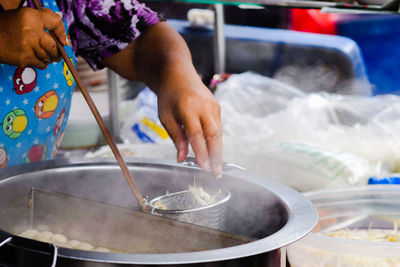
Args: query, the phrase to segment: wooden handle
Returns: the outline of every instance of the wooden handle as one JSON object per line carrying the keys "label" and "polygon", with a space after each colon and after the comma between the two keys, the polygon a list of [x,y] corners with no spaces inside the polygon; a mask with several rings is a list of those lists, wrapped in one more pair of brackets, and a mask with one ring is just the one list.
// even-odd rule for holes
{"label": "wooden handle", "polygon": [[[111,136],[96,106],[87,90],[83,86],[79,78],[76,70],[72,62],[64,48],[54,33],[50,31],[50,34],[57,44],[58,49],[62,57],[67,65],[73,76],[77,84],[77,85],[85,99],[99,126],[119,165],[139,205],[142,211],[145,212],[147,211],[146,200],[142,195],[139,190],[134,180],[130,174],[127,166],[121,155],[119,150],[115,142]],[[42,6],[37,0],[33,0],[34,3],[37,9],[41,10]]]}

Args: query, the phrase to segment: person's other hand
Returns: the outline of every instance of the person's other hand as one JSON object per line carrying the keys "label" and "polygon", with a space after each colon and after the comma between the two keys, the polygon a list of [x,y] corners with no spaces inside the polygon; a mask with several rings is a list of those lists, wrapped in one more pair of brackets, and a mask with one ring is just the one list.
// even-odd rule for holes
{"label": "person's other hand", "polygon": [[49,33],[44,30],[53,31],[63,46],[67,45],[67,39],[63,23],[61,17],[49,9],[45,8],[41,10],[23,7],[25,8],[16,9],[3,12],[0,15],[0,63],[4,63],[21,67],[31,66],[41,69],[45,69],[49,63],[56,61],[60,61],[61,59],[56,43]]}
{"label": "person's other hand", "polygon": [[178,86],[172,89],[170,88],[161,90],[158,96],[159,116],[161,121],[173,140],[178,151],[178,162],[182,162],[186,158],[188,151],[188,141],[191,144],[199,165],[204,169],[211,169],[214,174],[218,177],[222,174],[222,134],[220,122],[220,106],[206,86],[199,79],[190,84]]}

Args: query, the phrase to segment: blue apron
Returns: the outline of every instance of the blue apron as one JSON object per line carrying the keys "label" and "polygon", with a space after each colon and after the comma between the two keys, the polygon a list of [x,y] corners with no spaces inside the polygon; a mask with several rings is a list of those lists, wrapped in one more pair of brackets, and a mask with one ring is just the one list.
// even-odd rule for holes
{"label": "blue apron", "polygon": [[[22,68],[0,63],[0,168],[13,165],[51,159],[55,156],[56,149],[60,145],[67,120],[71,103],[72,93],[75,86],[75,82],[70,71],[64,61],[51,63],[46,70],[41,70],[29,67]],[[51,0],[42,0],[44,6],[51,9],[56,12],[60,11],[55,1]],[[76,66],[76,59],[71,46],[64,47]],[[64,19],[64,25],[67,30],[66,24]]]}

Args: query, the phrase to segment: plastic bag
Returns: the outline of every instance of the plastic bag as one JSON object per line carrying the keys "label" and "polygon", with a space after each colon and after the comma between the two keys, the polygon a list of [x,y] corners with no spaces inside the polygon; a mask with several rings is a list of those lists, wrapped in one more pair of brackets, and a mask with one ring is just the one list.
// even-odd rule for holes
{"label": "plastic bag", "polygon": [[[226,82],[218,86],[216,96],[221,105],[224,148],[224,160],[241,165],[251,171],[260,172],[263,176],[272,178],[288,184],[301,191],[326,187],[340,187],[348,185],[366,184],[370,176],[381,176],[387,173],[398,172],[400,159],[400,138],[395,134],[400,132],[400,96],[351,96],[320,93],[305,94],[296,89],[254,73],[232,75]],[[339,165],[344,169],[339,175],[331,176]],[[300,153],[298,148],[302,146],[304,151]],[[311,154],[319,156],[312,159]],[[328,164],[316,164],[324,161]]]}
{"label": "plastic bag", "polygon": [[371,174],[374,170],[371,164],[366,160],[355,155],[338,150],[321,147],[311,144],[299,142],[283,142],[276,145],[271,145],[265,153],[262,163],[265,169],[268,169],[268,176],[276,178],[278,180],[302,191],[307,191],[327,187],[342,187],[362,183],[366,183]]}
{"label": "plastic bag", "polygon": [[131,111],[122,124],[121,131],[121,137],[125,142],[134,143],[170,144],[173,144],[167,132],[163,127],[158,117],[157,97],[150,89],[146,88],[140,92],[135,100],[131,104]]}
{"label": "plastic bag", "polygon": [[276,112],[286,107],[287,101],[295,97],[305,96],[305,94],[301,91],[293,87],[273,79],[250,72],[246,72],[241,74],[232,74],[229,79],[218,85],[218,89],[215,93],[215,97],[221,103],[227,103],[236,109],[236,111],[244,115],[249,115],[253,117],[263,117],[273,112]]}

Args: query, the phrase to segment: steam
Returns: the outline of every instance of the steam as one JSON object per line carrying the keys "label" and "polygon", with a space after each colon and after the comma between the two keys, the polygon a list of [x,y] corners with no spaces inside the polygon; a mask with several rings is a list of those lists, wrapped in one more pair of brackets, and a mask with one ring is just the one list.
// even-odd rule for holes
{"label": "steam", "polygon": [[[26,174],[18,179],[12,179],[8,185],[0,187],[0,197],[6,205],[2,207],[10,223],[24,222],[25,228],[13,229],[5,229],[17,235],[31,226],[26,225],[27,196],[32,186],[51,193],[34,200],[34,214],[32,226],[41,231],[49,231],[62,234],[72,239],[82,240],[101,246],[132,252],[156,252],[160,253],[205,250],[232,246],[251,241],[245,237],[261,238],[266,236],[283,225],[286,217],[275,214],[277,201],[274,195],[256,185],[245,186],[246,180],[227,176],[217,181],[211,173],[189,168],[178,168],[138,164],[132,171],[140,189],[151,198],[164,194],[166,190],[173,192],[184,190],[193,182],[193,177],[197,176],[196,184],[205,188],[225,188],[234,194],[227,210],[226,231],[234,235],[226,234],[217,231],[205,230],[191,225],[184,227],[179,223],[159,221],[159,217],[147,215],[144,221],[142,213],[132,211],[137,209],[135,200],[117,166],[95,166],[79,168],[50,169]],[[11,185],[15,190],[11,194],[7,193]],[[2,230],[4,225],[4,217],[0,220]],[[172,245],[166,240],[176,240]],[[92,202],[84,199],[96,201]]]}
{"label": "steam", "polygon": [[273,78],[295,87],[307,93],[320,92],[334,93],[348,95],[371,95],[371,86],[366,78],[364,79],[351,79],[340,69],[338,65],[328,64],[321,60],[311,65],[288,65],[280,67],[274,74]]}

